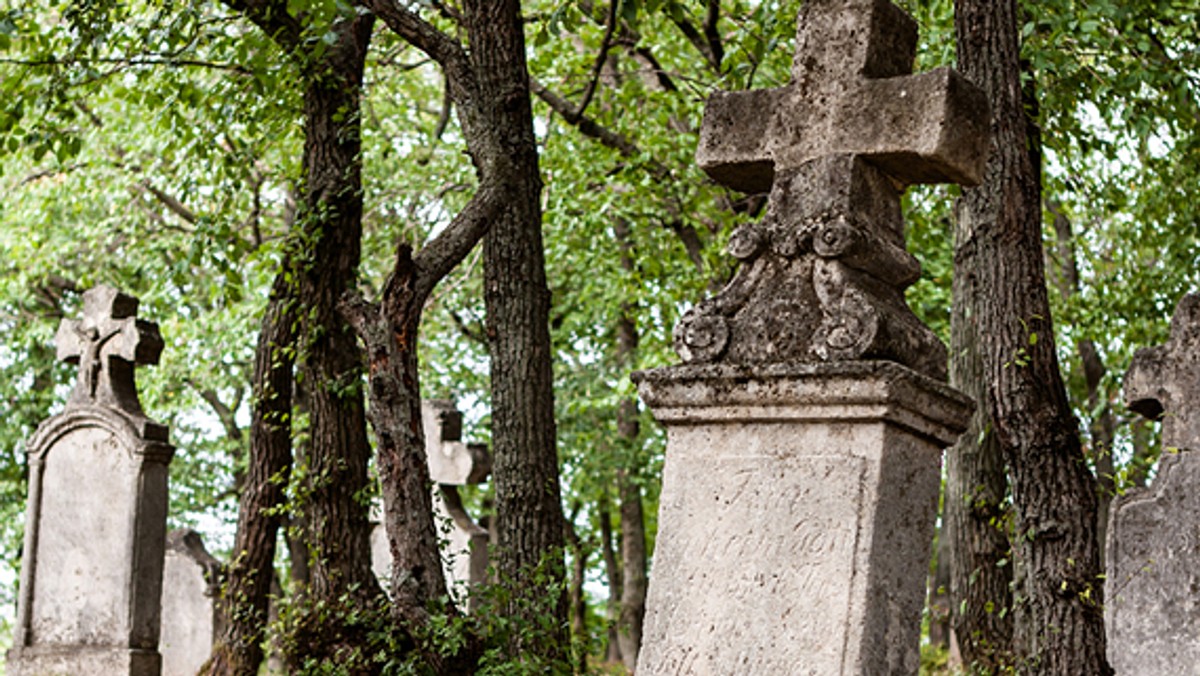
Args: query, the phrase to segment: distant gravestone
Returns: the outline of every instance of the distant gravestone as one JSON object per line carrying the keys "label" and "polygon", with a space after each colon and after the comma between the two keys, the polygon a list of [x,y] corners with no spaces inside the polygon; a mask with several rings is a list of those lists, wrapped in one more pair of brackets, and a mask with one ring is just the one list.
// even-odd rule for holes
{"label": "distant gravestone", "polygon": [[194,676],[211,655],[214,642],[221,631],[221,615],[217,610],[224,565],[208,552],[199,533],[189,529],[179,529],[168,534],[163,576],[162,613],[160,644],[163,665],[162,676]]}
{"label": "distant gravestone", "polygon": [[1172,321],[1170,338],[1166,345],[1138,350],[1125,379],[1125,397],[1130,408],[1153,419],[1161,419],[1163,453],[1153,486],[1128,492],[1114,503],[1110,518],[1106,588],[1106,620],[1109,660],[1119,676],[1200,676],[1200,491],[1200,347],[1200,295],[1190,294],[1181,299]]}
{"label": "distant gravestone", "polygon": [[686,365],[635,374],[641,395],[668,433],[657,541],[638,676],[673,674],[917,674],[922,604],[939,488],[941,453],[964,430],[971,408],[969,400],[944,384],[946,348],[905,306],[902,290],[919,277],[919,264],[905,249],[899,196],[908,183],[979,182],[986,159],[988,115],[983,94],[949,69],[911,76],[917,35],[914,21],[887,0],[807,0],[800,10],[791,85],[771,90],[715,94],[706,108],[696,160],[716,181],[739,190],[770,193],[766,216],[732,236],[729,251],[742,262],[736,277],[721,293],[690,310],[675,329],[675,346]]}
{"label": "distant gravestone", "polygon": [[63,320],[56,339],[59,358],[79,365],[78,380],[63,412],[42,423],[28,443],[30,479],[16,628],[6,667],[10,676],[62,674],[153,675],[160,674],[159,634],[161,586],[167,503],[167,468],[173,454],[166,427],[147,418],[141,410],[133,377],[136,365],[157,363],[163,344],[155,324],[136,319],[138,300],[102,285],[85,293],[82,320]]}
{"label": "distant gravestone", "polygon": [[[484,445],[462,443],[462,414],[451,400],[424,400],[422,404],[422,418],[430,476],[435,484],[433,504],[436,522],[442,542],[443,568],[452,593],[460,603],[469,588],[485,582],[488,562],[488,532],[476,522],[465,509],[457,487],[483,483],[491,472],[491,460]],[[378,577],[391,575],[391,558],[386,531],[382,524],[375,524],[371,538],[373,567]],[[473,610],[479,599],[466,594],[467,606]]]}

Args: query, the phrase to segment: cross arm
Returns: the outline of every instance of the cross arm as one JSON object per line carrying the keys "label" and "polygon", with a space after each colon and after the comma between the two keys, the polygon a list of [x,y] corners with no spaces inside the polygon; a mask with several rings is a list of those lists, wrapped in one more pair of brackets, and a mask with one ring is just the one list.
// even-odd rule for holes
{"label": "cross arm", "polygon": [[837,148],[866,157],[903,185],[930,183],[955,183],[973,187],[981,182],[988,155],[990,114],[984,93],[952,69],[942,68],[923,74],[867,81],[846,99],[838,130],[830,141]]}
{"label": "cross arm", "polygon": [[762,193],[770,190],[774,177],[774,161],[768,148],[768,134],[773,113],[783,102],[786,92],[784,88],[730,92],[715,92],[706,104],[696,156],[698,165],[718,183],[746,193]]}

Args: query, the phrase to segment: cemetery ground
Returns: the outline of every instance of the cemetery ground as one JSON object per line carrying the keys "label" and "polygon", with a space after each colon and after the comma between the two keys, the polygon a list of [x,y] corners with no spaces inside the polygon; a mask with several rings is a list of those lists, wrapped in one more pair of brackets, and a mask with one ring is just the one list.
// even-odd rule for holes
{"label": "cemetery ground", "polygon": [[1193,494],[1200,429],[1200,50],[1189,3],[848,0],[457,0],[452,2],[228,0],[0,3],[0,367],[4,422],[0,426],[0,674],[1003,674],[1200,675],[1200,508]]}

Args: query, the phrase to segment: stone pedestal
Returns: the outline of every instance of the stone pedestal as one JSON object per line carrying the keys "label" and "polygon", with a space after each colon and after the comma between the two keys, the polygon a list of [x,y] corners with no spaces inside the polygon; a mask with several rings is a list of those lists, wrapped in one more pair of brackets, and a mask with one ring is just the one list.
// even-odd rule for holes
{"label": "stone pedestal", "polygon": [[72,407],[43,424],[29,443],[30,481],[17,624],[7,666],[9,676],[35,676],[95,674],[159,675],[162,662],[158,650],[161,584],[167,503],[168,464],[173,454],[164,426],[110,407]]}
{"label": "stone pedestal", "polygon": [[637,374],[640,394],[668,431],[657,541],[638,674],[853,674],[866,676],[918,673],[920,620],[939,492],[941,453],[965,428],[972,405],[967,398],[947,386],[894,363],[857,361],[784,365],[713,365],[673,367]]}

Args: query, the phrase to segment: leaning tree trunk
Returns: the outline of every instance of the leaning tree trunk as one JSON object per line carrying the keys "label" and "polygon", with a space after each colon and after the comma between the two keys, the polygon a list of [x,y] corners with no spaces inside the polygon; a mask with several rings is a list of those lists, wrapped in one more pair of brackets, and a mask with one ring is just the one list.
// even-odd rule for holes
{"label": "leaning tree trunk", "polygon": [[951,624],[964,665],[971,669],[992,671],[1011,662],[1012,643],[1012,567],[1004,511],[1007,480],[1002,452],[991,423],[989,393],[983,370],[976,309],[988,296],[975,272],[978,239],[958,226],[953,287],[954,304],[951,320],[950,383],[978,402],[967,430],[947,453],[943,527],[942,535],[948,556],[937,565],[949,567],[949,604]]}
{"label": "leaning tree trunk", "polygon": [[264,656],[262,646],[267,620],[281,507],[286,501],[285,489],[292,461],[291,430],[293,367],[292,355],[295,341],[296,299],[289,280],[293,272],[286,260],[275,280],[261,324],[253,370],[253,410],[250,434],[249,462],[239,502],[239,514],[234,549],[220,603],[226,624],[214,647],[212,657],[199,673],[209,676],[252,676],[258,672]]}
{"label": "leaning tree trunk", "polygon": [[[514,585],[512,610],[531,629],[550,619],[548,634],[531,641],[518,631],[510,648],[513,654],[567,663],[567,604],[563,594],[547,598],[548,589],[562,589],[564,533],[556,443],[549,322],[550,297],[545,276],[540,204],[541,184],[524,55],[523,26],[517,0],[471,0],[463,3],[464,13],[479,30],[472,35],[471,56],[477,74],[500,73],[486,94],[503,104],[491,108],[489,123],[503,135],[502,142],[511,155],[513,188],[505,211],[484,239],[484,276],[491,372],[494,478],[498,527],[497,565],[501,578]],[[534,572],[540,566],[549,579],[535,582]]]}
{"label": "leaning tree trunk", "polygon": [[1019,20],[1016,0],[955,0],[960,70],[987,92],[992,108],[992,151],[983,185],[965,191],[959,209],[960,253],[966,256],[955,263],[975,271],[977,298],[956,300],[968,305],[976,323],[993,426],[1009,467],[1015,513],[1014,552],[1019,571],[1019,601],[1014,608],[1014,647],[1022,673],[1063,675],[1113,673],[1106,660],[1097,534],[1095,481],[1085,463],[1075,419],[1070,409],[1055,352],[1046,285],[1041,236],[1040,148],[1022,89],[1018,38]]}
{"label": "leaning tree trunk", "polygon": [[311,557],[309,589],[288,659],[294,668],[309,658],[333,663],[339,651],[362,642],[345,621],[359,608],[378,603],[383,596],[371,568],[368,511],[361,497],[369,492],[368,464],[371,453],[366,427],[360,358],[355,336],[336,309],[340,297],[355,280],[361,249],[362,188],[361,181],[360,98],[365,58],[374,20],[368,13],[335,24],[336,41],[326,49],[319,62],[306,68],[304,171],[304,204],[299,223],[305,238],[299,269],[299,297],[304,309],[300,367],[309,395],[310,422],[301,510]]}

